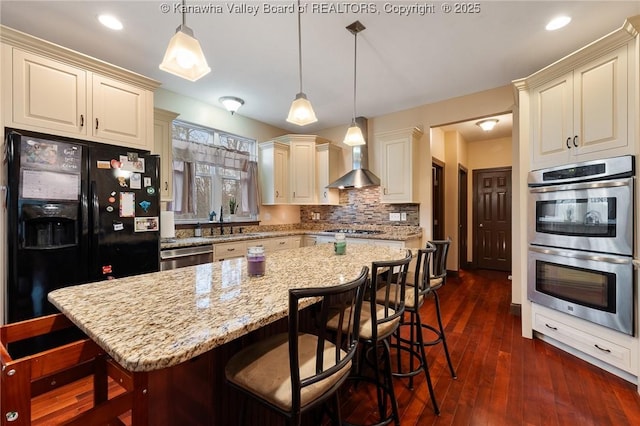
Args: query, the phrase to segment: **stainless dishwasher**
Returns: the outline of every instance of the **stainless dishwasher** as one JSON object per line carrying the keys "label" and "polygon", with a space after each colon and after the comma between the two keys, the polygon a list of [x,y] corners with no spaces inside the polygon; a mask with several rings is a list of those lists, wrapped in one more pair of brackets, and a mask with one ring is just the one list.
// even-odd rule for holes
{"label": "stainless dishwasher", "polygon": [[161,271],[200,264],[213,262],[213,244],[207,245],[195,246],[161,250],[160,257],[161,258],[160,267]]}

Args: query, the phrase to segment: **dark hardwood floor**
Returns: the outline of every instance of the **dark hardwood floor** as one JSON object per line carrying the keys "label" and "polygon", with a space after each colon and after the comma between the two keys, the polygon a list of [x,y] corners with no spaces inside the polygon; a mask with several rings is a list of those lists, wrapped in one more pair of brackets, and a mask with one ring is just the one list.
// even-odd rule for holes
{"label": "dark hardwood floor", "polygon": [[[396,379],[395,385],[403,426],[418,425],[633,425],[640,424],[640,399],[636,386],[541,341],[521,338],[520,318],[509,314],[511,296],[510,283],[506,273],[490,271],[461,272],[459,278],[449,278],[446,285],[440,292],[443,315],[452,357],[458,376],[457,380],[451,379],[441,346],[429,347],[428,356],[436,393],[441,410],[441,416],[434,415],[424,377],[419,375],[411,392],[406,385],[406,380]],[[84,380],[33,400],[33,425],[52,425],[91,405],[91,385],[89,380]],[[365,384],[357,386],[347,386],[342,393],[342,415],[347,422],[360,423],[373,420],[376,416],[375,397],[372,389]],[[431,299],[422,308],[423,321],[435,324],[434,310]],[[112,391],[117,392],[115,384]]]}

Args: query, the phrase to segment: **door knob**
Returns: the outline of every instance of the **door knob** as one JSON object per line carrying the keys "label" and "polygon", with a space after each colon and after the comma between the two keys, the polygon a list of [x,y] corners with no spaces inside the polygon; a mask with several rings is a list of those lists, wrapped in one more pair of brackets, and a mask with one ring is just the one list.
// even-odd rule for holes
{"label": "door knob", "polygon": [[480,225],[479,223],[479,227],[482,228],[483,226],[482,222]]}

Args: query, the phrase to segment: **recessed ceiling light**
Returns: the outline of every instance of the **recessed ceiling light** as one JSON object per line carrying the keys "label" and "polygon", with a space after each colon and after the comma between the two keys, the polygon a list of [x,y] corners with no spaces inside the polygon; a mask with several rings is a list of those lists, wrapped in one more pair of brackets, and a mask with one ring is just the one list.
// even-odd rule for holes
{"label": "recessed ceiling light", "polygon": [[554,18],[546,25],[545,29],[549,31],[553,31],[561,28],[569,24],[571,20],[571,18],[567,16],[559,16]]}
{"label": "recessed ceiling light", "polygon": [[98,20],[105,26],[113,30],[121,30],[123,29],[123,25],[121,21],[116,18],[115,16],[106,14],[102,14],[98,16]]}

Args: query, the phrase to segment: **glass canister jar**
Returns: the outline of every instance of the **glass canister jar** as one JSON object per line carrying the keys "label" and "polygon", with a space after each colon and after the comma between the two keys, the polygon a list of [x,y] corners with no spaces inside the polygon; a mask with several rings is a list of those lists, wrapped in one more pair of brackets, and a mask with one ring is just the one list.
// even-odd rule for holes
{"label": "glass canister jar", "polygon": [[263,276],[265,273],[266,259],[264,249],[264,247],[260,246],[254,246],[252,247],[248,247],[247,252],[247,272],[249,276]]}
{"label": "glass canister jar", "polygon": [[334,237],[335,238],[334,243],[334,253],[337,255],[344,255],[346,252],[346,239],[344,234],[342,233],[336,233]]}

